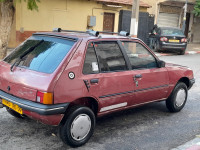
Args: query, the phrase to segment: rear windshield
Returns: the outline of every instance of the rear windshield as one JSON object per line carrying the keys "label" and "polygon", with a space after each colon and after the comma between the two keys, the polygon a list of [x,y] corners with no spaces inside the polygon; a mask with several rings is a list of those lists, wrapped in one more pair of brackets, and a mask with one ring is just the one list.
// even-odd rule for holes
{"label": "rear windshield", "polygon": [[22,44],[18,47],[9,55],[3,60],[6,62],[12,64],[16,63],[18,60],[18,66],[26,68],[32,70],[45,73],[52,73],[58,66],[72,47],[73,46],[75,42],[70,40],[65,39],[61,39],[53,37],[37,36],[32,36]]}
{"label": "rear windshield", "polygon": [[179,29],[162,29],[161,32],[162,35],[169,35],[170,37],[170,35],[174,36],[177,35],[181,36],[184,35],[183,32]]}

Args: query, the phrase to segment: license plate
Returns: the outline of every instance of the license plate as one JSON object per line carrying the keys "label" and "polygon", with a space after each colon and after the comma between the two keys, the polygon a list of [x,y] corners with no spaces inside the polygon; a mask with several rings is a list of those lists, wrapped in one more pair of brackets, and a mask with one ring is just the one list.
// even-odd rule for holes
{"label": "license plate", "polygon": [[179,40],[177,40],[169,39],[169,42],[174,42],[179,43]]}
{"label": "license plate", "polygon": [[12,109],[20,114],[23,114],[22,108],[20,108],[17,104],[13,104],[13,103],[8,101],[4,99],[2,99],[2,104],[3,104],[8,107]]}

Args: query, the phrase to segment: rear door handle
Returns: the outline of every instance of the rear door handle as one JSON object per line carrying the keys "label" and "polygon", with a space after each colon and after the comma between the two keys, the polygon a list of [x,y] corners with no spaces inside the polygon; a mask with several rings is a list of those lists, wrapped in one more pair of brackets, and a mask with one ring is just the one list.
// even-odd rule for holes
{"label": "rear door handle", "polygon": [[91,79],[90,82],[92,84],[100,82],[99,81],[99,79]]}
{"label": "rear door handle", "polygon": [[135,80],[137,78],[142,78],[142,75],[140,74],[138,74],[134,76]]}

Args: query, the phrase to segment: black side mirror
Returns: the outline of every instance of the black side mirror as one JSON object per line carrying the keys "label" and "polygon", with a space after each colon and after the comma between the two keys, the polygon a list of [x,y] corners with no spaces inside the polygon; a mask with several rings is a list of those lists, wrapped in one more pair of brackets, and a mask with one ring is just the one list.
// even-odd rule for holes
{"label": "black side mirror", "polygon": [[158,67],[160,68],[165,67],[165,62],[161,60],[159,60],[158,63]]}

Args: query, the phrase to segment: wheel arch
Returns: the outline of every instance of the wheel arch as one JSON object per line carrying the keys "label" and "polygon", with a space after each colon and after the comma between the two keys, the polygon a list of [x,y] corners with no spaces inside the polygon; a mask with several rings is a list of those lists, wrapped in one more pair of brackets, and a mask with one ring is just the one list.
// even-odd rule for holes
{"label": "wheel arch", "polygon": [[68,114],[69,115],[68,113],[72,107],[79,106],[84,106],[88,107],[93,111],[95,116],[97,116],[97,114],[99,110],[99,104],[98,100],[94,99],[96,98],[90,97],[81,97],[83,98],[79,98],[70,103],[67,109],[61,122],[61,124],[64,123],[67,118]]}
{"label": "wheel arch", "polygon": [[178,82],[182,82],[186,84],[186,85],[188,89],[190,85],[189,80],[189,78],[185,77],[182,77],[181,80],[180,78]]}

